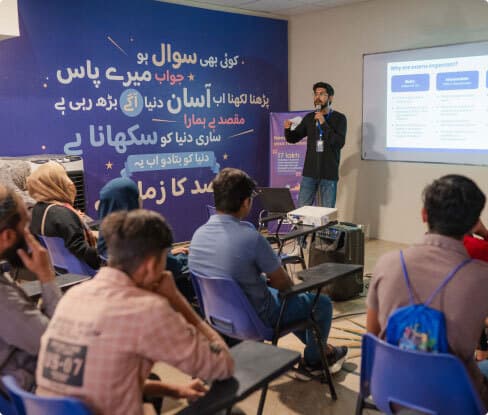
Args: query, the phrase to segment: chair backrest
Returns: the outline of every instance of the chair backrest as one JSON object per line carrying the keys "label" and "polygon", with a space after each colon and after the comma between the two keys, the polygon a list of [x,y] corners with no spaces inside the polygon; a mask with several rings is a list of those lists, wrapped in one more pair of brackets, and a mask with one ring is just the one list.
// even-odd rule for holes
{"label": "chair backrest", "polygon": [[79,259],[66,248],[63,239],[59,237],[52,237],[37,235],[42,244],[48,249],[54,268],[63,270],[68,273],[94,276],[97,271],[92,268],[87,264]]}
{"label": "chair backrest", "polygon": [[210,277],[199,274],[191,270],[191,276],[195,286],[198,300],[207,320],[212,327],[218,331],[230,337],[245,340],[245,339],[258,341],[271,340],[273,336],[273,329],[264,325],[251,304],[240,287],[232,278]]}
{"label": "chair backrest", "polygon": [[15,405],[6,388],[4,384],[0,380],[0,414],[3,415],[18,415],[18,414],[15,408]]}
{"label": "chair backrest", "polygon": [[216,214],[216,207],[211,205],[206,205],[206,208],[208,217],[209,219],[212,215]]}
{"label": "chair backrest", "polygon": [[375,404],[383,413],[392,414],[392,405],[396,405],[426,414],[438,415],[447,414],[485,414],[486,412],[464,366],[458,358],[451,354],[431,353],[403,350],[396,346],[387,343],[370,334],[363,336],[360,389],[360,394],[364,397],[371,395]]}
{"label": "chair backrest", "polygon": [[2,379],[4,384],[14,403],[18,415],[68,415],[92,415],[92,413],[86,405],[81,401],[77,399],[68,397],[46,397],[38,396],[32,393],[25,391],[18,386],[15,380],[12,376],[4,376]]}

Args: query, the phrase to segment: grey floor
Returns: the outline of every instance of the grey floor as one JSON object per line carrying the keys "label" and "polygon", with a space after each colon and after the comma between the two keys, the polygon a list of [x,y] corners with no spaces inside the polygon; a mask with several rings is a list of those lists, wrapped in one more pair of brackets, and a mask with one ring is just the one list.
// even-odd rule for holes
{"label": "grey floor", "polygon": [[[342,371],[334,376],[338,398],[335,402],[331,400],[326,385],[313,381],[301,381],[293,378],[292,372],[283,376],[271,383],[264,408],[264,414],[277,415],[290,415],[294,414],[309,415],[338,415],[354,413],[359,383],[360,351],[361,334],[365,332],[365,298],[361,297],[350,301],[334,303],[334,318],[328,342],[335,345],[346,344],[349,348],[346,362],[343,367]],[[365,275],[370,274],[378,257],[386,252],[404,247],[406,245],[376,240],[368,240],[365,245]],[[175,382],[185,382],[189,380],[187,376],[176,370],[161,363],[156,363],[154,370],[161,378]],[[259,397],[259,391],[237,405],[244,413],[250,415],[256,413]],[[163,414],[174,414],[185,406],[186,402],[182,400],[175,400],[168,398],[164,403]],[[288,335],[280,340],[279,347],[302,351],[304,346],[292,335]],[[147,404],[144,409],[145,415],[154,415],[154,410]],[[365,414],[378,414],[374,411],[365,411]],[[365,282],[369,283],[369,278],[365,278]],[[287,248],[293,250],[293,245]]]}

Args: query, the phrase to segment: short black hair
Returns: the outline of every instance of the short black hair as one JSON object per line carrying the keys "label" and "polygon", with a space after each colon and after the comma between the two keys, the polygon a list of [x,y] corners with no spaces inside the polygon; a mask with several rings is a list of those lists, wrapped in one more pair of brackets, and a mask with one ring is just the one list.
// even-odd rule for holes
{"label": "short black hair", "polygon": [[20,199],[13,189],[3,185],[1,185],[0,190],[0,231],[3,231],[5,229],[13,229],[17,226],[21,219],[21,216],[19,210],[19,203]]}
{"label": "short black hair", "polygon": [[479,219],[481,212],[484,207],[486,199],[485,195],[473,181],[465,176],[457,175],[447,175],[436,180],[425,188],[423,194],[424,209],[426,209],[429,231],[435,233],[460,239],[473,228]]}
{"label": "short black hair", "polygon": [[163,217],[157,212],[142,209],[138,209],[130,211],[117,211],[106,216],[101,225],[101,233],[106,241],[108,257],[108,265],[121,270],[130,276],[134,273],[143,261],[150,256],[162,256],[164,249],[171,247],[173,240],[171,229]]}
{"label": "short black hair", "polygon": [[235,213],[239,211],[245,199],[251,197],[256,187],[256,183],[243,171],[235,168],[225,168],[216,176],[212,182],[216,209],[224,213]]}
{"label": "short black hair", "polygon": [[323,82],[318,82],[313,85],[313,91],[315,92],[317,88],[324,88],[329,96],[334,96],[334,89],[330,84]]}

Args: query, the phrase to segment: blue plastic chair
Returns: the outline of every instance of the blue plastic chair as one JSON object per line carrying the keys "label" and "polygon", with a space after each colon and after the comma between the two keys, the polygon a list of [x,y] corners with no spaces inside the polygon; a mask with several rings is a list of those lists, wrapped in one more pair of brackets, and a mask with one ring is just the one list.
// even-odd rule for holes
{"label": "blue plastic chair", "polygon": [[25,391],[18,386],[15,380],[12,376],[4,376],[2,380],[10,395],[14,403],[18,415],[94,415],[83,402],[77,399],[69,397],[48,397],[38,396],[32,393]]}
{"label": "blue plastic chair", "polygon": [[93,276],[97,273],[97,271],[71,253],[65,246],[63,238],[57,237],[52,237],[37,235],[42,244],[47,248],[53,264],[56,270],[65,271],[61,273],[69,273]]}
{"label": "blue plastic chair", "polygon": [[[283,298],[278,324],[273,328],[265,325],[262,321],[236,281],[231,278],[209,277],[191,271],[191,275],[198,301],[207,321],[215,330],[232,338],[242,340],[271,341],[273,345],[277,344],[279,338],[293,331],[311,328],[319,339],[319,343],[324,344],[321,339],[320,330],[315,321],[310,318],[297,322],[292,325],[282,326],[280,320],[287,303],[287,296]],[[322,354],[324,370],[324,376],[328,384],[332,398],[336,401],[337,397],[325,356],[325,352],[322,346]],[[262,414],[267,391],[267,387],[263,388],[257,414]]]}
{"label": "blue plastic chair", "polygon": [[13,400],[12,400],[7,392],[5,385],[3,385],[3,382],[0,382],[2,386],[0,388],[0,414],[3,415],[18,415]]}
{"label": "blue plastic chair", "polygon": [[379,410],[387,414],[397,413],[402,408],[409,409],[427,414],[438,415],[485,414],[486,410],[481,402],[464,366],[458,358],[451,354],[429,353],[403,350],[396,346],[387,343],[369,333],[364,335],[362,343],[362,353],[360,387],[356,410],[356,415],[362,414],[364,408],[373,408],[365,399],[371,395],[374,402]]}

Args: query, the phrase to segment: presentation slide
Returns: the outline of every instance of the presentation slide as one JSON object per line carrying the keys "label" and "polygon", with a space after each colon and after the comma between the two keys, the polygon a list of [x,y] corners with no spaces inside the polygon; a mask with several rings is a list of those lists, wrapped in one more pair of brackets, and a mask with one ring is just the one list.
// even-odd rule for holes
{"label": "presentation slide", "polygon": [[364,55],[363,125],[363,138],[362,155],[364,159],[471,164],[488,165],[488,42],[473,43],[377,54]]}

